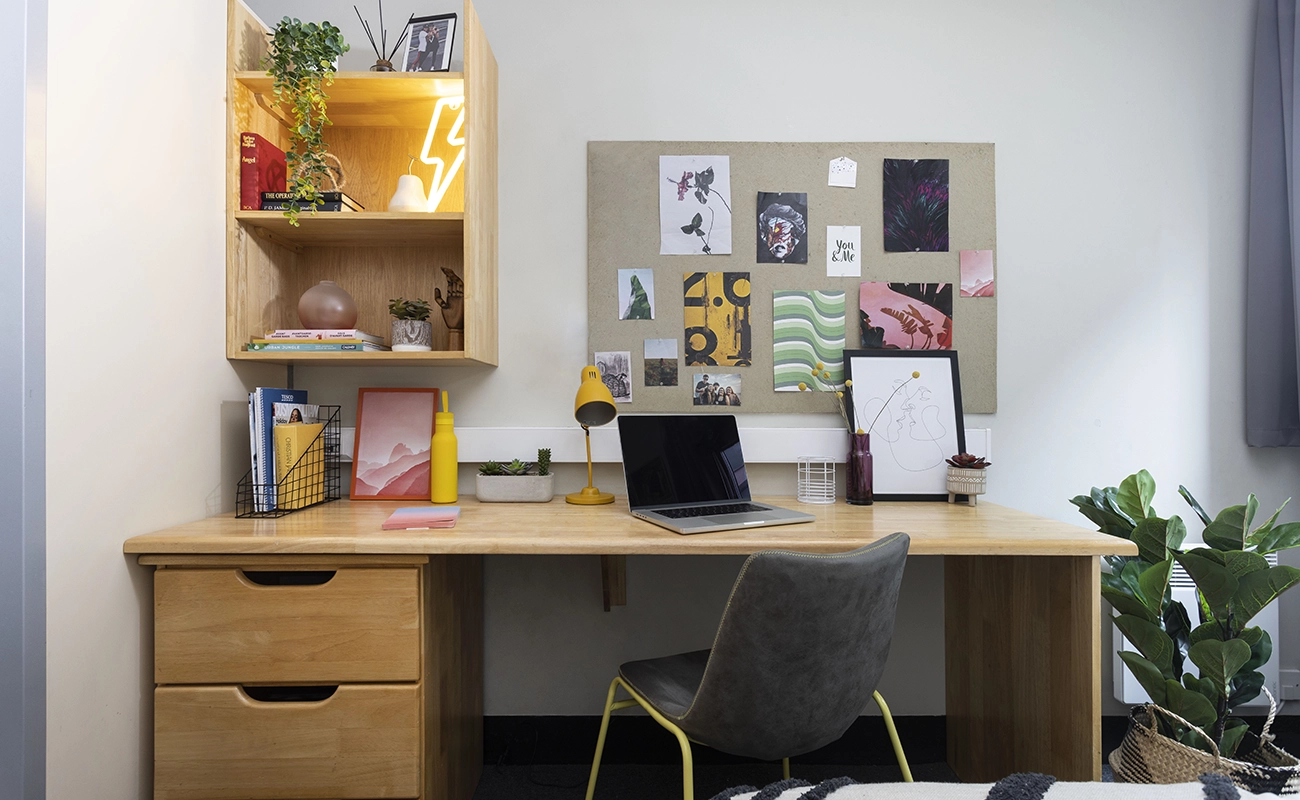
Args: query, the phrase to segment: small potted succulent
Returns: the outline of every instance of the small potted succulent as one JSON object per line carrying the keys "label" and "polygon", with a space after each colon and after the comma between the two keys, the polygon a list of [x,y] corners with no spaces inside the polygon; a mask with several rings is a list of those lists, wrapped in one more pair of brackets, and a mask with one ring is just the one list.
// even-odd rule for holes
{"label": "small potted succulent", "polygon": [[389,311],[393,318],[391,333],[391,350],[398,352],[432,351],[432,325],[429,321],[432,306],[426,301],[421,299],[409,300],[402,298],[390,300]]}
{"label": "small potted succulent", "polygon": [[986,468],[992,464],[984,458],[965,453],[961,453],[945,460],[948,464],[947,479],[948,503],[955,503],[958,495],[966,496],[968,505],[976,505],[978,495],[986,492]]}
{"label": "small potted succulent", "polygon": [[548,447],[538,450],[535,464],[516,459],[507,464],[491,461],[482,464],[476,477],[476,496],[480,502],[549,502],[554,496],[553,475],[550,471],[551,451]]}

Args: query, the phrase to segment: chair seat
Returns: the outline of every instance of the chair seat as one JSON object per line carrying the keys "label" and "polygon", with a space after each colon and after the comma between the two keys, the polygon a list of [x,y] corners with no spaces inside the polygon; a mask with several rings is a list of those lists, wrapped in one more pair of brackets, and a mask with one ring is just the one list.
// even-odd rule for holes
{"label": "chair seat", "polygon": [[703,677],[711,650],[701,650],[669,656],[625,663],[619,667],[619,675],[638,694],[664,715],[680,719],[690,708]]}

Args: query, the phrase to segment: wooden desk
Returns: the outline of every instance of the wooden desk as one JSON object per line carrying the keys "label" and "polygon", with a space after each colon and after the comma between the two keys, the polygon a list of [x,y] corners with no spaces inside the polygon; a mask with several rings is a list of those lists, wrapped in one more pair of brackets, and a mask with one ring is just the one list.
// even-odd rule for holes
{"label": "wooden desk", "polygon": [[[340,501],[273,520],[241,520],[220,516],[129,539],[123,550],[158,568],[326,569],[386,558],[414,557],[439,578],[427,592],[437,592],[440,586],[480,586],[480,560],[457,557],[486,554],[587,554],[616,557],[634,554],[747,554],[767,548],[832,553],[849,550],[901,529],[911,535],[911,555],[945,555],[945,642],[948,760],[964,781],[992,781],[1014,772],[1043,772],[1067,781],[1101,779],[1100,584],[1098,555],[1137,553],[1131,542],[984,502],[974,507],[941,503],[882,503],[871,507],[798,505],[818,518],[810,524],[682,536],[630,517],[624,497],[609,506],[570,506],[559,498],[549,504],[484,504],[462,497],[460,522],[451,530],[383,532],[379,524],[401,503]],[[447,616],[445,605],[459,605],[481,616],[481,599],[451,595],[454,602],[426,611],[432,623],[423,635],[443,642],[446,628],[458,626],[454,639],[481,646],[481,632]],[[463,778],[456,781],[425,781],[424,799],[468,800],[474,785]],[[458,678],[467,694],[481,693],[481,655],[453,653],[467,665]],[[478,764],[438,763],[424,769],[477,772]],[[464,760],[481,753],[481,739],[456,748]],[[791,498],[762,498],[780,504],[798,506]],[[435,721],[440,711],[427,707],[426,717]],[[477,725],[463,735],[482,736]]]}

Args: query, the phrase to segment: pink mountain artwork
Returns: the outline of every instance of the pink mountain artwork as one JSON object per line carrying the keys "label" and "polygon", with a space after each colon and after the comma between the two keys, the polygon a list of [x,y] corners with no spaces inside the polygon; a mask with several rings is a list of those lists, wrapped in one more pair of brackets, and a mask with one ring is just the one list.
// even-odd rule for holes
{"label": "pink mountain artwork", "polygon": [[960,250],[960,272],[961,278],[960,297],[995,297],[993,258],[993,250]]}
{"label": "pink mountain artwork", "polygon": [[436,392],[365,390],[363,394],[354,469],[353,498],[428,499],[430,490],[430,442],[432,434]]}

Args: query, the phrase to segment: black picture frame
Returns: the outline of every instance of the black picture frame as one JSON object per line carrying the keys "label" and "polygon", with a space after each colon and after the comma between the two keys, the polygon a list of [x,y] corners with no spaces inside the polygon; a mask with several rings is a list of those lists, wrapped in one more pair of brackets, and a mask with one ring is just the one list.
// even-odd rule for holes
{"label": "black picture frame", "polygon": [[[845,376],[853,381],[847,393],[854,412],[854,427],[873,434],[871,441],[875,500],[947,500],[946,482],[947,458],[966,451],[966,444],[957,350],[849,350],[844,351]],[[906,387],[914,384],[905,382],[899,393],[892,391],[899,381],[906,381],[913,370],[923,374],[915,385],[919,393],[908,396]],[[929,428],[936,424],[951,426],[952,433],[930,438],[937,432]],[[886,407],[894,409],[887,418],[879,420],[880,412]],[[917,409],[917,402],[929,402],[927,406]],[[929,394],[922,398],[921,390],[928,390]],[[919,426],[923,435],[915,435]]]}
{"label": "black picture frame", "polygon": [[[401,72],[445,72],[450,70],[452,52],[456,33],[458,16],[454,13],[414,17],[409,22],[407,28],[407,39],[401,63]],[[421,35],[426,29],[437,33],[439,40],[433,53],[428,53],[427,40],[422,40]],[[438,57],[438,51],[442,51],[442,56]]]}

